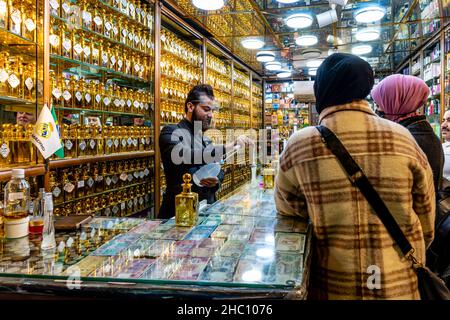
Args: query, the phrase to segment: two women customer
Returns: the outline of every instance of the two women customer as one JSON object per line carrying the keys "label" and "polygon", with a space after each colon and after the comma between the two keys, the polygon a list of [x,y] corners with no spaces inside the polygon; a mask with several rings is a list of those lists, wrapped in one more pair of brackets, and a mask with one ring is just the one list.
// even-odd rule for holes
{"label": "two women customer", "polygon": [[[275,199],[278,211],[282,215],[297,216],[311,220],[315,237],[309,291],[309,298],[316,299],[420,299],[416,274],[409,261],[405,258],[379,218],[359,190],[351,184],[339,162],[322,141],[317,128],[309,127],[296,132],[289,140],[280,160],[280,168],[276,182]],[[320,114],[319,123],[331,129],[338,137],[364,171],[370,181],[386,204],[404,233],[415,249],[418,259],[425,261],[425,249],[433,239],[434,231],[435,200],[432,170],[425,155],[407,129],[400,125],[377,116],[364,99],[370,92],[374,82],[373,71],[368,63],[356,56],[337,53],[327,58],[318,69],[314,87],[317,110]]]}

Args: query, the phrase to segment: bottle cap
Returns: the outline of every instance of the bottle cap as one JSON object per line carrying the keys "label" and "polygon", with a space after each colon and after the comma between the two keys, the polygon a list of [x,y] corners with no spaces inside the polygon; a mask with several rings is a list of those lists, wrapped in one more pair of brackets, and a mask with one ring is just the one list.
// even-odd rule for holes
{"label": "bottle cap", "polygon": [[25,178],[25,170],[23,169],[12,169],[12,178]]}

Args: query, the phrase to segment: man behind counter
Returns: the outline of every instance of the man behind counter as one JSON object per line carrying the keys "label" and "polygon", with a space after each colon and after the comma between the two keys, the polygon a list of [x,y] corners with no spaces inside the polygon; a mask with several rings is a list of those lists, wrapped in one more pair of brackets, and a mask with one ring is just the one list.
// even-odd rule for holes
{"label": "man behind counter", "polygon": [[[185,118],[175,125],[170,125],[163,128],[159,138],[159,143],[161,155],[166,181],[166,190],[163,196],[163,199],[158,218],[172,218],[175,214],[175,196],[182,191],[183,174],[188,173],[192,175],[203,166],[212,161],[205,161],[204,152],[206,147],[210,155],[214,158],[214,162],[220,160],[227,150],[231,150],[235,145],[245,146],[246,143],[251,143],[249,139],[244,136],[239,136],[236,141],[226,145],[218,145],[214,146],[209,138],[205,137],[202,133],[209,129],[210,127],[215,107],[215,101],[213,89],[210,85],[201,84],[192,88],[185,102]],[[199,197],[199,202],[206,199],[209,204],[216,201],[216,193],[219,188],[224,176],[222,169],[217,177],[212,177],[200,180],[201,188],[193,183],[192,187],[192,191],[198,193]],[[180,164],[179,158],[175,159],[180,153],[183,160]]]}

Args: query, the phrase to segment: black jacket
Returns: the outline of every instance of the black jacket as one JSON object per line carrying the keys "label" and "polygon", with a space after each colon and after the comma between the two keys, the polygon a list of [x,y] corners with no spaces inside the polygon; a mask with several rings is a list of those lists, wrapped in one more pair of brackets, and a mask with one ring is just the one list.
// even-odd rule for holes
{"label": "black jacket", "polygon": [[431,126],[424,116],[415,116],[401,121],[400,124],[407,128],[413,136],[418,144],[426,155],[433,172],[434,183],[436,195],[438,199],[438,192],[440,188],[440,184],[442,179],[444,162],[444,155],[441,142],[434,132]]}
{"label": "black jacket", "polygon": [[[176,125],[170,125],[163,128],[160,134],[159,140],[159,144],[166,181],[166,190],[163,196],[163,199],[158,218],[169,218],[175,216],[175,196],[182,191],[182,186],[183,181],[182,177],[186,172],[192,175],[204,165],[206,164],[205,159],[200,158],[200,164],[194,164],[194,159],[199,158],[199,152],[203,152],[206,147],[213,148],[212,156],[224,154],[224,146],[213,146],[210,139],[202,135],[202,141],[199,135],[194,136],[194,127],[192,123],[185,118]],[[172,150],[177,146],[181,146],[182,136],[181,138],[174,133],[176,129],[181,129],[190,136],[190,145],[187,145],[187,148],[183,148],[182,155],[186,155],[190,159],[190,163],[175,164],[172,160]],[[208,203],[212,203],[216,201],[216,193],[224,177],[222,169],[218,176],[219,181],[219,185],[211,188],[205,187],[199,187],[191,180],[192,191],[198,193],[199,197],[199,201],[206,199]],[[194,143],[201,143],[198,147],[197,154],[194,156]],[[175,136],[178,138],[173,140]]]}

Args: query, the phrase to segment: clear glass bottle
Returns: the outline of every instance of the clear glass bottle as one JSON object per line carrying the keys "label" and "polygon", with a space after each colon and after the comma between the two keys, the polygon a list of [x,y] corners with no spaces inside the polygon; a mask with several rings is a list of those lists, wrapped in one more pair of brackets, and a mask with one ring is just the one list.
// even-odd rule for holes
{"label": "clear glass bottle", "polygon": [[41,245],[41,250],[47,250],[54,249],[56,246],[55,235],[55,231],[53,217],[53,204],[52,193],[45,193],[44,206],[44,220],[43,239]]}
{"label": "clear glass bottle", "polygon": [[191,174],[185,173],[183,177],[184,184],[182,185],[183,189],[182,193],[178,194],[175,198],[175,204],[176,212],[175,221],[177,226],[184,227],[192,227],[197,223],[198,219],[198,194],[191,191],[192,184],[190,184],[191,178]]}
{"label": "clear glass bottle", "polygon": [[29,213],[30,199],[30,188],[29,184],[25,178],[25,169],[13,169],[11,179],[4,188],[4,217],[7,219],[21,219],[27,217]]}

